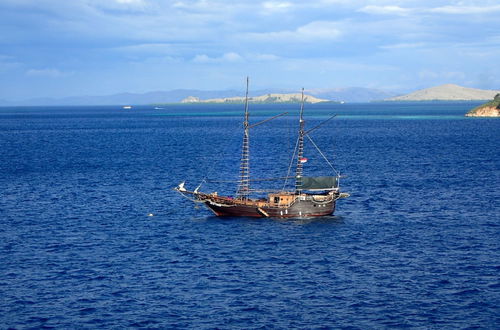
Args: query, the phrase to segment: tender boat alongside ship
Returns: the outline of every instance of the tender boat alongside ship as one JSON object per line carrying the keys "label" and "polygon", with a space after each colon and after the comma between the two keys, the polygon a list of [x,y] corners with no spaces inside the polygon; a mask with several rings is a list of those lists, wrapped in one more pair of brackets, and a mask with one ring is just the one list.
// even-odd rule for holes
{"label": "tender boat alongside ship", "polygon": [[[282,189],[267,193],[265,197],[252,197],[260,192],[251,188],[250,183],[255,180],[250,179],[249,138],[249,132],[251,128],[287,114],[281,114],[254,124],[249,124],[248,95],[248,77],[247,79],[244,119],[243,125],[244,129],[240,169],[240,175],[235,196],[221,196],[217,192],[207,193],[199,191],[201,184],[195,189],[191,191],[185,188],[185,181],[178,185],[175,190],[195,203],[202,203],[217,216],[246,217],[265,217],[288,218],[318,217],[332,215],[335,210],[337,199],[349,197],[349,193],[341,193],[339,183],[341,176],[333,167],[331,163],[313,141],[309,134],[314,130],[335,117],[334,115],[313,128],[306,130],[303,116],[304,108],[304,92],[302,88],[302,100],[300,110],[298,136],[291,164],[295,163],[295,176],[287,176],[275,179],[285,180],[292,179],[296,181],[293,188],[286,190]],[[304,141],[306,137],[325,160],[334,174],[330,176],[307,177],[303,175],[304,163],[308,162],[304,155]]]}

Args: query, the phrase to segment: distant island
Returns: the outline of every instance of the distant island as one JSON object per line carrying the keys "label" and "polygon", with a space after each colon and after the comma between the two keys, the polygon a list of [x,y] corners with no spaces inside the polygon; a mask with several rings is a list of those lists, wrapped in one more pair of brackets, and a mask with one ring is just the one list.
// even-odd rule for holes
{"label": "distant island", "polygon": [[465,116],[470,117],[500,117],[500,93],[495,96],[493,100],[486,103],[475,108],[468,112]]}
{"label": "distant island", "polygon": [[[290,94],[269,94],[253,97],[249,97],[248,100],[251,103],[297,103],[301,102],[301,93],[292,93]],[[239,104],[245,102],[245,97],[236,97],[218,98],[202,100],[199,97],[189,96],[181,101],[181,103],[220,103]],[[314,103],[329,102],[333,101],[317,98],[313,96],[304,94],[304,102],[314,104]]]}
{"label": "distant island", "polygon": [[[0,106],[30,106],[51,105],[55,106],[68,105],[78,106],[89,105],[145,105],[174,104],[190,97],[202,100],[224,98],[243,97],[245,92],[240,89],[212,90],[182,89],[175,89],[164,91],[155,91],[143,93],[122,93],[107,95],[99,95],[76,96],[56,98],[34,98],[22,100],[4,100],[0,99]],[[324,88],[306,89],[306,93],[320,99],[351,103],[354,102],[364,102],[379,101],[396,95],[396,93],[369,88],[359,87],[343,87],[341,88]],[[252,90],[253,95],[283,94],[296,93],[297,89],[275,88],[265,88],[267,89]]]}
{"label": "distant island", "polygon": [[460,101],[483,100],[488,100],[493,98],[500,91],[488,90],[484,90],[464,87],[452,84],[447,84],[425,89],[419,90],[412,93],[387,99],[384,101]]}

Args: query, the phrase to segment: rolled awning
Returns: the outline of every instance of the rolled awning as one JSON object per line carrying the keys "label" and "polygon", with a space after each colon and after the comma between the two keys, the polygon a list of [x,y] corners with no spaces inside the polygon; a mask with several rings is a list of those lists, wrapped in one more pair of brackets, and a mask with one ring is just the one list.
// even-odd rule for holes
{"label": "rolled awning", "polygon": [[338,177],[330,176],[321,176],[317,177],[303,177],[299,180],[301,181],[300,189],[309,190],[330,190],[338,188]]}

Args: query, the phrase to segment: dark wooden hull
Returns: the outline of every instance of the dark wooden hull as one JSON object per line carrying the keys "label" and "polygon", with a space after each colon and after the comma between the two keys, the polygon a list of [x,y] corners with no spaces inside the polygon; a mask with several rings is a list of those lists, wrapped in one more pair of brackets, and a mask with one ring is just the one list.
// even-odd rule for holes
{"label": "dark wooden hull", "polygon": [[287,218],[294,218],[315,217],[332,215],[335,212],[336,200],[325,203],[317,203],[311,200],[299,200],[289,207],[275,207],[265,206],[259,207],[255,205],[245,205],[236,203],[232,204],[221,204],[208,200],[203,203],[216,215],[223,217],[264,217]]}

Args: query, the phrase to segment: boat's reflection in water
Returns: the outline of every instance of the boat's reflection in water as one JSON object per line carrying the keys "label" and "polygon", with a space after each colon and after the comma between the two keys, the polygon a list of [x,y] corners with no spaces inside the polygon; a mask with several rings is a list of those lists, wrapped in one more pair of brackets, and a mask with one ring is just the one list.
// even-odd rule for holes
{"label": "boat's reflection in water", "polygon": [[297,225],[320,224],[344,224],[344,217],[335,215],[318,217],[287,218],[271,217],[260,218],[252,217],[219,217],[211,215],[213,216],[191,218],[192,221],[201,222],[214,222],[249,223],[264,223],[275,222],[285,224]]}

